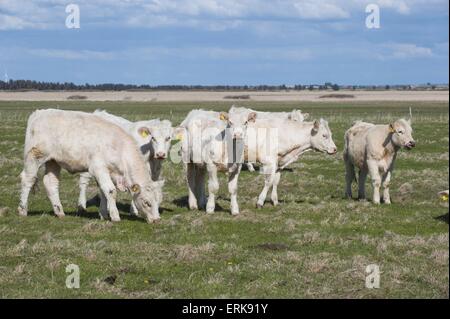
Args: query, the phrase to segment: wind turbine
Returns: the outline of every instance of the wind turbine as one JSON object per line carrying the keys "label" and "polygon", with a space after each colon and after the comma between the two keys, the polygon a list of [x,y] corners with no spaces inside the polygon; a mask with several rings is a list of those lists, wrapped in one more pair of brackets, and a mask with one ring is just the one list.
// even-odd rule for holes
{"label": "wind turbine", "polygon": [[4,80],[7,84],[9,82],[8,73],[7,75],[7,71],[5,68],[4,79]]}

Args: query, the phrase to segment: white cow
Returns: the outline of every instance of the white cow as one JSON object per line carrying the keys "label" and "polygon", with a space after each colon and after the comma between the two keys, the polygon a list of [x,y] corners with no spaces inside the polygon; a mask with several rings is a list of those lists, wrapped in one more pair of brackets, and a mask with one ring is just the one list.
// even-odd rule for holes
{"label": "white cow", "polygon": [[295,109],[290,112],[269,112],[257,111],[249,108],[243,107],[239,107],[234,105],[230,108],[229,113],[242,113],[247,115],[252,112],[256,113],[258,119],[271,119],[276,118],[293,120],[294,121],[302,122],[309,117],[309,113],[304,113],[300,110]]}
{"label": "white cow", "polygon": [[271,199],[274,206],[278,205],[278,197],[277,188],[280,181],[281,174],[281,170],[298,159],[305,152],[312,150],[330,154],[334,154],[338,151],[332,137],[332,133],[329,127],[328,122],[322,119],[311,122],[300,122],[275,117],[271,119],[258,119],[247,128],[247,139],[245,155],[245,159],[251,161],[255,161],[262,164],[261,172],[265,175],[265,182],[264,187],[257,200],[257,207],[261,207],[264,205],[268,190],[272,187]]}
{"label": "white cow", "polygon": [[159,206],[158,199],[161,195],[161,186],[150,179],[147,168],[136,143],[123,129],[92,114],[82,112],[66,111],[50,109],[34,111],[29,118],[27,125],[24,152],[24,168],[21,174],[21,196],[18,210],[20,215],[26,216],[29,192],[37,180],[37,174],[40,167],[44,164],[46,169],[43,181],[55,214],[60,217],[65,216],[59,197],[59,179],[61,167],[72,173],[79,173],[88,172],[95,177],[100,187],[104,205],[99,209],[102,217],[107,218],[109,214],[112,221],[120,221],[119,213],[116,206],[116,187],[130,192],[139,211],[145,215],[149,223],[159,219]]}
{"label": "white cow", "polygon": [[[257,119],[275,119],[273,118],[282,119],[287,119],[299,122],[302,122],[309,117],[309,113],[304,113],[300,110],[295,109],[290,112],[266,112],[256,111],[249,108],[239,107],[234,105],[229,109],[229,114],[237,113],[245,116],[253,112],[257,114]],[[246,162],[245,164],[250,172],[254,172],[255,170],[253,164],[250,162]]]}
{"label": "white cow", "polygon": [[[132,122],[121,117],[110,114],[105,111],[96,110],[93,114],[107,121],[117,125],[127,132],[137,143],[139,148],[146,163],[152,180],[156,182],[161,179],[162,161],[166,158],[170,148],[173,131],[172,125],[170,121],[166,120],[161,121],[156,119],[145,121]],[[80,174],[79,186],[80,190],[78,205],[78,211],[86,211],[86,192],[89,182],[92,177],[88,172]],[[138,211],[132,201],[131,208],[131,212],[136,215]],[[162,199],[161,197],[158,202],[161,203]],[[162,186],[163,181],[160,182]]]}
{"label": "white cow", "polygon": [[351,185],[355,179],[355,167],[359,169],[359,186],[358,199],[365,199],[365,183],[367,175],[370,174],[373,188],[373,203],[380,204],[380,186],[384,187],[383,196],[384,201],[387,205],[391,203],[389,190],[389,186],[394,165],[398,150],[403,147],[407,149],[413,148],[416,144],[412,136],[411,120],[400,119],[388,125],[377,125],[360,121],[355,122],[350,129],[346,130],[345,137],[344,157],[346,172],[346,196],[352,199],[352,192]]}
{"label": "white cow", "polygon": [[[239,115],[200,110],[193,110],[187,116],[180,126],[185,130],[182,149],[183,159],[186,168],[189,196],[189,209],[196,209],[206,207],[206,213],[213,213],[215,209],[215,199],[219,186],[217,171],[223,171],[228,173],[228,189],[230,194],[231,208],[231,214],[235,215],[239,214],[239,208],[237,200],[237,189],[238,177],[242,167],[243,153],[233,151],[233,146],[237,144],[243,145],[243,141],[248,123],[254,122],[256,117],[256,113],[251,113],[244,117]],[[208,174],[208,198],[206,201],[205,190],[205,179],[206,171]]]}

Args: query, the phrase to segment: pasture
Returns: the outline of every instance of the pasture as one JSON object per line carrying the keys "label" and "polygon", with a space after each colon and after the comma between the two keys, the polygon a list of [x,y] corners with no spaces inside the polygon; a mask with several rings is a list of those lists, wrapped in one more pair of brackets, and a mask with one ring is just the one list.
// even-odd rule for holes
{"label": "pasture", "polygon": [[[0,298],[46,298],[50,297],[77,298],[257,298],[449,298],[449,255],[448,208],[437,198],[437,192],[448,188],[449,164],[449,102],[284,102],[264,102],[242,101],[237,104],[259,110],[286,111],[298,108],[316,118],[323,117],[329,121],[339,153],[332,156],[310,152],[283,172],[279,188],[280,207],[273,207],[268,201],[262,209],[255,209],[256,199],[263,186],[263,177],[257,172],[251,173],[245,170],[240,174],[238,198],[242,214],[233,218],[229,212],[229,198],[223,173],[215,214],[208,215],[203,211],[188,211],[187,206],[187,190],[182,165],[166,161],[163,171],[165,182],[160,224],[151,224],[128,214],[130,197],[122,193],[117,203],[123,220],[117,224],[99,220],[96,206],[91,206],[86,214],[76,216],[78,192],[78,176],[62,172],[61,199],[67,216],[62,219],[55,218],[43,186],[30,196],[29,216],[24,218],[17,215],[24,136],[27,117],[36,108],[56,107],[90,112],[99,108],[131,120],[140,120],[158,117],[171,120],[177,126],[192,108],[228,110],[233,102],[91,102],[87,101],[47,102],[5,102],[0,102]],[[391,185],[392,205],[373,206],[369,201],[344,200],[344,167],[342,156],[344,131],[357,119],[385,124],[394,119],[407,116],[409,105],[413,108],[413,126],[417,147],[409,152],[403,150],[399,153]],[[78,290],[65,288],[67,264],[78,264],[81,271],[81,286]],[[379,265],[381,273],[379,290],[365,288],[366,268],[370,263]],[[88,191],[91,197],[96,194],[96,187],[93,181]],[[368,198],[373,193],[368,185]]]}

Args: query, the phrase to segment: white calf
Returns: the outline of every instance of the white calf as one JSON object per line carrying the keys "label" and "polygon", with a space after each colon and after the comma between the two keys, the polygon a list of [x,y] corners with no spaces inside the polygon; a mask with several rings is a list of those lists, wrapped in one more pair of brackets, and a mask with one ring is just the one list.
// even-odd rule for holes
{"label": "white calf", "polygon": [[359,168],[359,186],[358,199],[365,199],[365,183],[367,175],[370,174],[373,188],[373,203],[380,204],[380,187],[384,186],[383,197],[385,204],[391,204],[389,186],[394,165],[398,150],[403,147],[409,149],[415,147],[415,142],[412,136],[411,120],[400,119],[388,125],[377,125],[360,121],[354,123],[351,128],[346,131],[345,136],[344,158],[346,171],[346,196],[352,199],[352,191],[351,187],[352,183],[355,179],[355,167]]}
{"label": "white calf", "polygon": [[[243,145],[243,141],[248,123],[254,122],[256,117],[256,113],[251,113],[247,116],[243,117],[239,115],[199,110],[192,110],[180,126],[185,129],[184,140],[182,150],[187,176],[189,196],[189,209],[196,209],[206,207],[207,213],[213,213],[215,209],[215,198],[219,188],[219,184],[217,174],[218,171],[224,171],[228,173],[228,189],[230,194],[231,208],[231,213],[235,215],[239,214],[239,208],[237,200],[237,190],[238,178],[241,168],[243,157],[242,152],[235,152],[233,146],[237,144]],[[208,174],[208,198],[206,202],[205,189],[205,179],[206,171]]]}

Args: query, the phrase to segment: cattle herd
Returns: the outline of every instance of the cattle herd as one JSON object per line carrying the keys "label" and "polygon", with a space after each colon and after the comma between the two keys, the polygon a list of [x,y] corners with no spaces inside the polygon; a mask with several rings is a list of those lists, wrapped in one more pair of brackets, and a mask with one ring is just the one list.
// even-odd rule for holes
{"label": "cattle herd", "polygon": [[[23,216],[27,215],[29,193],[37,181],[39,168],[45,166],[43,183],[55,214],[59,217],[65,216],[59,196],[59,183],[61,167],[72,173],[80,173],[78,210],[86,210],[86,190],[91,178],[95,179],[99,188],[100,202],[99,214],[102,219],[121,221],[116,204],[117,191],[128,192],[132,195],[131,213],[142,216],[150,223],[160,220],[159,207],[163,199],[164,182],[161,175],[162,163],[171,153],[180,158],[186,175],[189,209],[206,209],[207,213],[214,213],[216,195],[219,189],[218,172],[227,172],[231,215],[240,214],[237,195],[239,175],[243,164],[254,172],[253,163],[260,163],[260,172],[264,177],[264,186],[255,204],[262,208],[270,188],[272,205],[278,205],[277,189],[283,169],[297,160],[303,153],[312,150],[331,155],[337,151],[328,122],[322,119],[307,122],[308,114],[296,109],[290,112],[261,112],[241,107],[232,106],[228,112],[192,110],[178,127],[173,127],[170,121],[157,119],[135,122],[101,111],[91,113],[51,109],[34,111],[29,117],[26,130],[24,153],[24,166],[21,176],[21,192],[18,213]],[[377,125],[360,121],[355,122],[345,133],[344,157],[346,176],[346,196],[352,198],[352,184],[355,179],[355,168],[358,168],[359,199],[365,199],[365,181],[369,174],[373,188],[373,203],[378,204],[381,197],[385,203],[390,203],[389,185],[397,153],[401,148],[411,149],[415,146],[410,119],[401,119],[385,125]],[[177,151],[169,150],[176,145]],[[384,191],[380,197],[381,186]]]}

